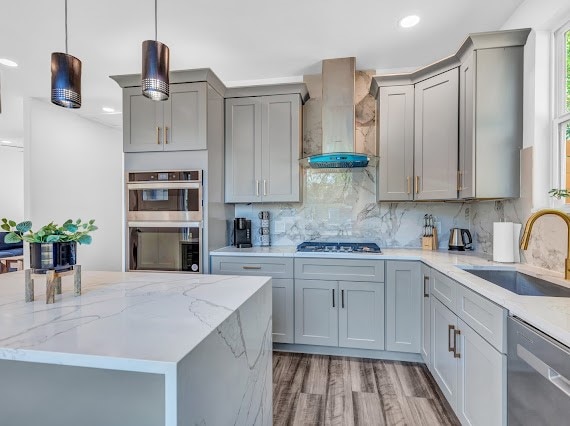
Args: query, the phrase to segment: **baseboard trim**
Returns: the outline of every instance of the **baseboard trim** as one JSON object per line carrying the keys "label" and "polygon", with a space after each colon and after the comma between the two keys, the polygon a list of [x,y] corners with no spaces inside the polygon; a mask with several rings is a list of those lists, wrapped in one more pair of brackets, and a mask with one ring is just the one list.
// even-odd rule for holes
{"label": "baseboard trim", "polygon": [[273,343],[273,351],[284,352],[314,354],[323,355],[340,356],[375,359],[411,362],[424,363],[421,354],[386,351],[379,351],[373,350],[333,347],[298,344],[293,344]]}

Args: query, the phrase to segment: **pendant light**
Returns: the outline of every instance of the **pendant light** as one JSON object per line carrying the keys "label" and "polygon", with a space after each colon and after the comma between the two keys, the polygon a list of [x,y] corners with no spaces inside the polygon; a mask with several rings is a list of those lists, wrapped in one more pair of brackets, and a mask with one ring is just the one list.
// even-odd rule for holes
{"label": "pendant light", "polygon": [[51,102],[59,106],[67,108],[81,108],[81,72],[82,62],[77,58],[68,54],[67,0],[65,0],[65,53],[57,52],[52,53],[51,58]]}
{"label": "pendant light", "polygon": [[167,45],[157,41],[157,0],[155,0],[155,39],[143,41],[142,48],[142,79],[141,83],[143,95],[153,100],[162,101],[168,100],[169,96],[169,49]]}

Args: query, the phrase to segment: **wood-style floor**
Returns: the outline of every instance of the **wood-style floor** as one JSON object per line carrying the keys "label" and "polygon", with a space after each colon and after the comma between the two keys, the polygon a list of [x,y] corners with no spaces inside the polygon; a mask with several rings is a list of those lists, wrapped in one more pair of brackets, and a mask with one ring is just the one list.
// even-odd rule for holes
{"label": "wood-style floor", "polygon": [[273,352],[273,387],[274,425],[430,425],[460,425],[458,420],[440,392],[434,380],[424,365],[415,363],[316,355]]}

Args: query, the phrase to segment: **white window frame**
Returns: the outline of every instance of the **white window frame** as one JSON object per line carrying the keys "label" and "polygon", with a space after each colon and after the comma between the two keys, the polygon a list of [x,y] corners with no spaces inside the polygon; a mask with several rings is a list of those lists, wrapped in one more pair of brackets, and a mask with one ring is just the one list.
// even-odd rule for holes
{"label": "white window frame", "polygon": [[[570,31],[570,20],[553,33],[553,70],[552,75],[553,79],[552,90],[552,138],[553,156],[554,164],[551,188],[566,188],[566,159],[562,157],[566,150],[562,145],[562,136],[565,131],[563,124],[570,120],[570,111],[566,111],[566,41],[565,36],[566,32]],[[570,213],[570,204],[566,203],[564,199],[560,200],[551,197],[552,207],[558,208]]]}

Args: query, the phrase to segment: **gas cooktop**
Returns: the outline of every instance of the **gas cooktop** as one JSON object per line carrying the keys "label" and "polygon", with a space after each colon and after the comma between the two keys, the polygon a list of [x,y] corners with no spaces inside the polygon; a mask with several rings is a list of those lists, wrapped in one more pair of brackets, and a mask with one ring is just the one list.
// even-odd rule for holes
{"label": "gas cooktop", "polygon": [[381,249],[376,243],[343,243],[321,242],[303,242],[297,246],[297,252],[312,252],[335,253],[372,253],[381,254]]}

